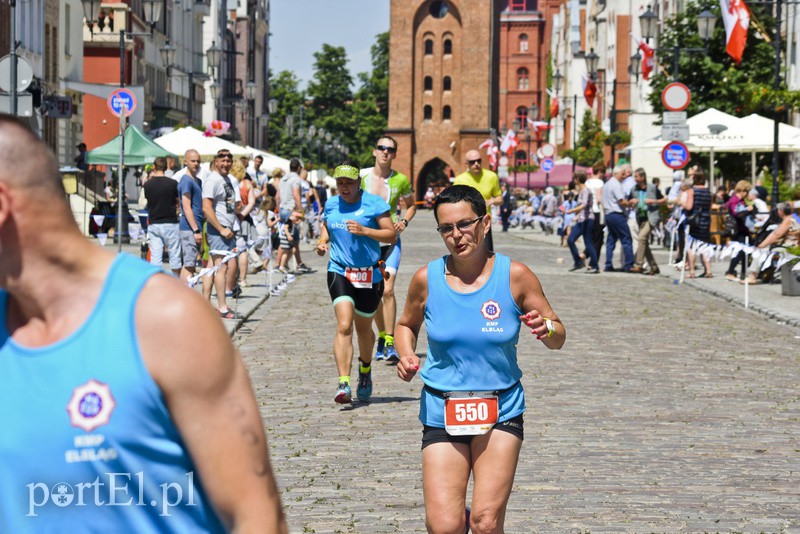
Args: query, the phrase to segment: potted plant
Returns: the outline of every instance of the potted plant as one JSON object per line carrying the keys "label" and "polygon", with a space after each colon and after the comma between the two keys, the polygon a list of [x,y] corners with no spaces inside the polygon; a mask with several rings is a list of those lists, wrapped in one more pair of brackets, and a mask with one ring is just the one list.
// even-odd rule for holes
{"label": "potted plant", "polygon": [[782,295],[789,296],[800,296],[800,270],[793,270],[800,260],[800,247],[795,246],[786,248],[786,253],[795,257],[781,266]]}

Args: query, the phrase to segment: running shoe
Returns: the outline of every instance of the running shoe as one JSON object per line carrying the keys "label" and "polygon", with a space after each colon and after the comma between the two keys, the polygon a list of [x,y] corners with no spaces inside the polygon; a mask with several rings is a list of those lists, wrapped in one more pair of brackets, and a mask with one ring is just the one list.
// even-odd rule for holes
{"label": "running shoe", "polygon": [[371,369],[367,373],[363,373],[359,372],[359,376],[357,388],[357,395],[359,400],[364,401],[368,401],[372,394],[373,385],[371,377]]}
{"label": "running shoe", "polygon": [[385,339],[381,337],[378,338],[376,353],[375,356],[375,360],[380,361],[385,360],[386,358],[384,350],[385,344]]}
{"label": "running shoe", "polygon": [[313,270],[303,263],[299,264],[296,270],[302,273],[309,273]]}
{"label": "running shoe", "polygon": [[287,283],[291,283],[295,282],[296,278],[295,275],[289,274],[287,275],[286,276],[286,281]]}
{"label": "running shoe", "polygon": [[352,402],[352,395],[350,386],[347,383],[341,382],[338,386],[337,392],[334,399],[336,403],[343,404],[347,404]]}
{"label": "running shoe", "polygon": [[390,364],[396,363],[400,361],[399,355],[396,350],[393,344],[389,344],[391,345],[386,345],[385,350],[385,360]]}

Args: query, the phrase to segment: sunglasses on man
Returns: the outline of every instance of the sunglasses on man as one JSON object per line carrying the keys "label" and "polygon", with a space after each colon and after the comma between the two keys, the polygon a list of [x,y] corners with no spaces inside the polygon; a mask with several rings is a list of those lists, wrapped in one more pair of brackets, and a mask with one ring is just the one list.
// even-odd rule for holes
{"label": "sunglasses on man", "polygon": [[377,145],[376,148],[379,151],[383,152],[387,152],[391,154],[395,154],[397,150],[395,147],[383,145]]}
{"label": "sunglasses on man", "polygon": [[479,159],[469,160],[467,160],[468,165],[473,165],[482,163],[480,157]]}

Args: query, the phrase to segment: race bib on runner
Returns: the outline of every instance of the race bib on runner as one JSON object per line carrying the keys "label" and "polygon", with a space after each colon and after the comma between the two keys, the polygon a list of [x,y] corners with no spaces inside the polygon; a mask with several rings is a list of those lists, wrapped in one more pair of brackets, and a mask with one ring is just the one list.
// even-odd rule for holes
{"label": "race bib on runner", "polygon": [[444,412],[445,428],[447,433],[454,436],[465,435],[482,435],[487,433],[496,423],[498,419],[498,397],[487,391],[481,392],[451,392],[445,397]]}
{"label": "race bib on runner", "polygon": [[361,268],[357,268],[347,267],[345,270],[345,278],[356,288],[371,288],[373,283],[373,270],[371,267]]}

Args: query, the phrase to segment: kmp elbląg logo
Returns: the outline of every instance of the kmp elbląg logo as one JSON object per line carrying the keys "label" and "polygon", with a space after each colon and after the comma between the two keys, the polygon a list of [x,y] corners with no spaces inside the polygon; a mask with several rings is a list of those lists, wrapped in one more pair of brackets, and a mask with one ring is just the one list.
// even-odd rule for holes
{"label": "kmp elbl\u0105g logo", "polygon": [[108,423],[116,404],[108,385],[92,379],[74,389],[67,408],[72,425],[88,432]]}
{"label": "kmp elbl\u0105g logo", "polygon": [[481,313],[485,319],[492,321],[500,317],[501,311],[500,305],[496,301],[489,300],[482,304]]}

